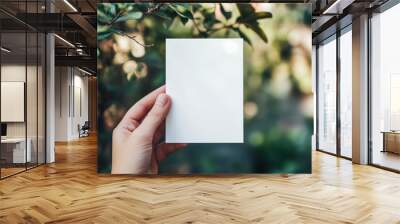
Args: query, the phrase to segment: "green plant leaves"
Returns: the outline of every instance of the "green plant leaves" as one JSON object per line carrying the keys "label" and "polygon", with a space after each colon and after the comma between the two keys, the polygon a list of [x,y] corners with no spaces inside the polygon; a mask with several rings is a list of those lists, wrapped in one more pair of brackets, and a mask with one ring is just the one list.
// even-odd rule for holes
{"label": "green plant leaves", "polygon": [[266,35],[260,26],[258,20],[260,19],[271,18],[272,14],[269,12],[255,12],[255,10],[251,5],[247,4],[237,4],[238,9],[240,13],[240,15],[235,22],[243,24],[254,32],[266,43],[268,42],[267,36]]}
{"label": "green plant leaves", "polygon": [[190,9],[190,6],[186,5],[187,3],[183,4],[168,4],[168,6],[172,9],[181,17],[183,17],[189,19],[194,19],[193,15]]}
{"label": "green plant leaves", "polygon": [[102,40],[106,39],[112,35],[112,33],[108,26],[106,26],[98,25],[97,28],[97,38],[98,40]]}
{"label": "green plant leaves", "polygon": [[117,13],[117,5],[108,3],[104,3],[102,4],[98,4],[97,11],[97,20],[98,22],[107,24],[108,23],[114,18]]}
{"label": "green plant leaves", "polygon": [[135,12],[130,12],[125,15],[118,17],[115,22],[124,22],[128,20],[135,20],[140,19],[143,15],[143,13],[139,11],[133,11]]}
{"label": "green plant leaves", "polygon": [[[116,4],[106,3],[98,4],[97,16],[98,20],[98,40],[103,40],[111,37],[116,28],[112,24],[134,20],[141,20],[145,15],[154,15],[159,17],[164,27],[167,28],[171,25],[175,18],[179,19],[184,26],[191,20],[196,23],[197,35],[201,37],[207,37],[217,31],[223,29],[235,31],[240,37],[250,45],[252,45],[249,35],[243,28],[239,29],[240,25],[244,25],[255,33],[266,43],[268,42],[267,36],[257,20],[271,18],[272,14],[269,12],[256,12],[251,4],[236,4],[239,14],[233,22],[230,20],[233,16],[232,11],[226,11],[223,4],[219,2],[219,9],[226,20],[220,21],[215,18],[215,9],[218,4],[215,4],[214,8],[210,7],[204,7],[200,4],[180,3],[143,3],[139,4],[121,3]],[[194,14],[199,15],[195,20]]]}
{"label": "green plant leaves", "polygon": [[113,33],[108,32],[106,33],[98,33],[97,38],[98,42],[99,41],[109,38],[112,34]]}
{"label": "green plant leaves", "polygon": [[109,23],[112,19],[113,17],[111,15],[107,15],[104,11],[98,9],[97,12],[97,21],[101,23]]}
{"label": "green plant leaves", "polygon": [[231,18],[232,14],[232,12],[230,12],[226,11],[221,3],[220,4],[219,3],[221,12],[227,21],[228,20]]}
{"label": "green plant leaves", "polygon": [[213,12],[206,12],[206,10],[203,14],[204,19],[203,22],[204,27],[206,30],[210,30],[216,22],[220,22],[218,20],[217,21]]}
{"label": "green plant leaves", "polygon": [[241,38],[251,46],[252,46],[252,44],[250,38],[242,31],[238,28],[233,29],[238,33]]}
{"label": "green plant leaves", "polygon": [[237,20],[237,22],[242,23],[251,22],[256,20],[268,18],[272,18],[272,14],[269,12],[257,12],[244,17],[242,16],[240,16]]}
{"label": "green plant leaves", "polygon": [[255,13],[255,9],[249,4],[239,4],[241,3],[237,4],[237,7],[239,11],[241,16],[245,16],[250,15]]}
{"label": "green plant leaves", "polygon": [[174,11],[179,17],[180,21],[185,25],[189,20],[194,20],[194,17],[191,10],[191,5],[187,3],[173,4],[169,4],[168,2],[168,7]]}
{"label": "green plant leaves", "polygon": [[246,26],[247,27],[251,29],[253,31],[266,43],[268,43],[268,40],[266,35],[257,22],[256,24],[252,23],[254,24],[245,24]]}

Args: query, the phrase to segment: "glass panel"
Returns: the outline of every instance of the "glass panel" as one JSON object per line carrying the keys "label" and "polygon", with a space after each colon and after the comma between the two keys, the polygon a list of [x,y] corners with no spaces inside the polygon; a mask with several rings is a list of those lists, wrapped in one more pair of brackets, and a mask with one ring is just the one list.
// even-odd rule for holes
{"label": "glass panel", "polygon": [[372,110],[371,114],[372,154],[372,163],[393,169],[400,170],[400,112],[399,108],[400,84],[400,64],[398,58],[398,52],[400,52],[400,45],[398,41],[400,38],[400,33],[392,27],[397,27],[397,24],[400,19],[400,5],[397,5],[392,8],[380,14],[374,15],[371,20],[372,30],[372,56],[372,69],[371,86],[372,90],[371,106]]}
{"label": "glass panel", "polygon": [[37,109],[38,87],[37,89],[38,71],[37,65],[38,61],[37,50],[38,41],[38,37],[36,32],[27,32],[28,44],[28,49],[27,78],[27,100],[26,98],[27,106],[27,136],[28,148],[31,151],[27,166],[29,168],[37,165],[37,159],[38,155],[37,152],[38,148],[37,139],[38,126],[37,121],[38,121],[37,116],[38,116]]}
{"label": "glass panel", "polygon": [[45,59],[46,55],[45,50],[45,35],[40,33],[38,37],[39,37],[38,50],[39,54],[38,55],[39,59],[38,60],[38,144],[38,164],[42,164],[45,163],[45,68],[44,70],[45,64]]}
{"label": "glass panel", "polygon": [[18,30],[19,26],[10,25],[12,19],[1,13],[0,18],[2,22],[1,37],[1,99],[1,120],[3,128],[1,144],[1,168],[2,178],[22,171],[26,169],[26,161],[30,159],[30,150],[26,151],[26,125],[25,112],[26,76],[27,72],[26,61],[26,35],[25,30]]}
{"label": "glass panel", "polygon": [[350,29],[349,31],[340,36],[340,101],[340,109],[341,131],[341,155],[347,157],[352,158],[352,33]]}
{"label": "glass panel", "polygon": [[[45,35],[21,21],[29,21],[34,24],[38,22],[33,20],[39,18],[33,14],[39,13],[43,13],[45,9],[45,0],[32,1],[18,0],[16,1],[0,1],[0,7],[11,13],[10,14],[0,13],[0,23],[1,57],[0,61],[1,69],[1,83],[2,103],[0,109],[2,113],[2,143],[0,149],[0,158],[1,176],[2,178],[35,166],[39,163],[44,163],[45,159],[45,102],[45,77],[44,73],[45,57]],[[2,100],[6,96],[6,100]]]}
{"label": "glass panel", "polygon": [[317,49],[315,45],[312,45],[312,82],[313,100],[313,112],[314,116],[313,123],[313,128],[312,145],[312,149],[315,150],[316,148],[316,140],[317,122],[316,124],[317,119],[316,118],[317,114],[316,109],[317,109],[316,90],[316,78],[317,70],[316,72],[317,67],[316,64],[317,56],[316,49]]}
{"label": "glass panel", "polygon": [[[37,132],[38,158],[38,164],[42,164],[45,163],[45,152],[46,154],[45,147],[45,90],[46,86],[45,84],[46,78],[45,80],[46,51],[45,53],[46,38],[44,33],[38,33],[38,43],[37,41],[38,47],[38,59],[37,63],[38,69],[37,79],[38,85],[37,83],[38,90],[37,94],[38,94],[37,116],[38,122]],[[37,2],[37,13],[46,13],[46,0],[42,0]]]}
{"label": "glass panel", "polygon": [[318,97],[318,112],[319,116],[318,123],[318,149],[332,153],[336,153],[336,42],[335,37],[332,37],[330,41],[319,46],[318,51],[318,88],[319,92]]}
{"label": "glass panel", "polygon": [[[30,155],[30,159],[28,159],[27,167],[29,168],[37,166],[38,162],[38,76],[39,72],[38,68],[39,60],[39,56],[38,58],[39,51],[38,47],[39,43],[39,36],[37,30],[27,28],[27,55],[28,53],[27,62],[27,92],[26,96],[27,96],[26,102],[27,106],[27,141],[28,145],[27,149],[31,151]],[[39,9],[39,4],[35,1],[33,2],[27,2],[26,12],[30,15],[38,13]],[[30,18],[31,22],[35,24],[39,22],[38,20],[38,16]]]}

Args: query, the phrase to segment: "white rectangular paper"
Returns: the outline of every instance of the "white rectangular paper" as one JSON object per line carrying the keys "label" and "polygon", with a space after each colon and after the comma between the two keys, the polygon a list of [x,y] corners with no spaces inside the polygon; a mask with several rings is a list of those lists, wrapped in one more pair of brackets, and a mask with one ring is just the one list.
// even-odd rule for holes
{"label": "white rectangular paper", "polygon": [[172,99],[172,106],[166,121],[166,143],[243,143],[243,39],[197,39],[166,39],[166,92]]}

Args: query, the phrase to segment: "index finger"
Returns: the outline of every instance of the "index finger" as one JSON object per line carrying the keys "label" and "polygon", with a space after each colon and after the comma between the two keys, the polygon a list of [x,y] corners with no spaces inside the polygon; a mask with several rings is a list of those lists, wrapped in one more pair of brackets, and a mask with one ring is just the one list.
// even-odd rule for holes
{"label": "index finger", "polygon": [[122,120],[123,121],[132,121],[132,120],[140,122],[145,116],[152,107],[158,95],[162,93],[165,93],[165,85],[162,86],[156,89],[144,97],[132,106],[127,112]]}

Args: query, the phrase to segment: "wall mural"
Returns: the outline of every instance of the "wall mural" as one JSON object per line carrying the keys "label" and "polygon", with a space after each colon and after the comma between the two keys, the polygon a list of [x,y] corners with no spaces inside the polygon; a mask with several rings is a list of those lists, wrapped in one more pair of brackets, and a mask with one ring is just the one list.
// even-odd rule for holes
{"label": "wall mural", "polygon": [[[311,4],[235,3],[98,3],[97,14],[98,22],[97,26],[98,112],[98,173],[158,174],[211,174],[234,173],[311,173],[311,137],[313,130],[313,101],[311,67]],[[166,144],[164,135],[165,131],[165,120],[158,122],[159,117],[150,118],[156,107],[174,107],[174,98],[164,99],[166,72],[166,38],[240,38],[243,42],[243,132],[243,143],[212,143]],[[196,86],[196,78],[191,85]]]}

